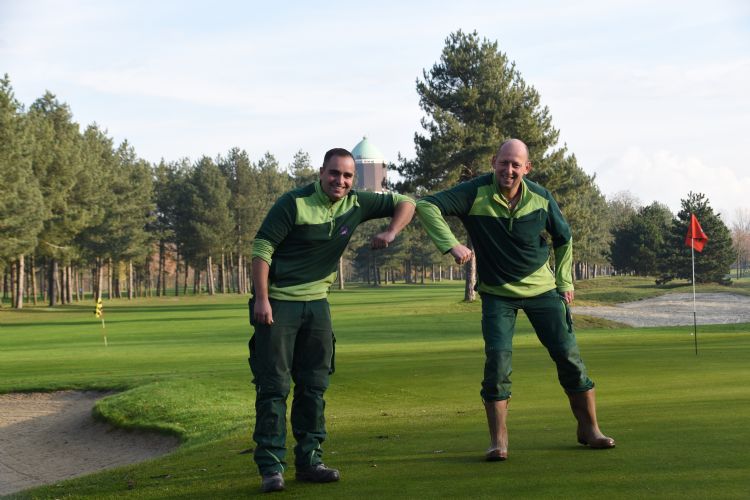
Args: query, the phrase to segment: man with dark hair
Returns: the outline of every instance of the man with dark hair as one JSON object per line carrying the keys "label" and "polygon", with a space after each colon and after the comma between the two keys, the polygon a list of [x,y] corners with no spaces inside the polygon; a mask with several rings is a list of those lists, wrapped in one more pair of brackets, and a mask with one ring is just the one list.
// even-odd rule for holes
{"label": "man with dark hair", "polygon": [[[420,200],[417,204],[417,213],[426,230],[441,252],[450,253],[460,265],[472,258],[473,251],[459,243],[444,220],[444,216],[457,216],[465,226],[476,251],[478,278],[477,289],[482,297],[482,328],[486,357],[481,394],[485,406],[490,436],[490,446],[485,457],[488,461],[503,461],[509,456],[506,423],[508,402],[511,396],[511,369],[512,341],[518,309],[524,310],[542,343],[557,366],[558,379],[568,396],[573,413],[578,422],[577,441],[592,448],[610,448],[615,446],[614,440],[602,434],[597,424],[593,382],[588,377],[576,343],[569,307],[574,297],[572,277],[572,239],[570,229],[551,193],[539,185],[524,178],[531,170],[528,148],[521,140],[512,139],[503,143],[491,161],[494,171]],[[555,273],[549,266],[549,249],[544,230],[551,236],[555,257]]]}
{"label": "man with dark hair", "polygon": [[250,342],[250,364],[256,391],[256,419],[253,437],[256,443],[254,458],[262,478],[261,490],[265,492],[284,490],[283,473],[286,467],[286,403],[290,388],[290,378],[295,382],[290,422],[296,443],[294,450],[297,481],[330,482],[339,480],[339,472],[323,464],[321,444],[326,437],[323,396],[333,372],[334,339],[327,295],[336,275],[338,262],[357,226],[370,219],[393,217],[387,229],[372,237],[372,248],[386,248],[410,221],[414,212],[414,201],[404,195],[351,191],[355,173],[355,160],[349,151],[336,147],[325,154],[319,181],[283,194],[269,211],[256,236],[252,252],[253,295],[249,304],[251,324],[256,328]]}

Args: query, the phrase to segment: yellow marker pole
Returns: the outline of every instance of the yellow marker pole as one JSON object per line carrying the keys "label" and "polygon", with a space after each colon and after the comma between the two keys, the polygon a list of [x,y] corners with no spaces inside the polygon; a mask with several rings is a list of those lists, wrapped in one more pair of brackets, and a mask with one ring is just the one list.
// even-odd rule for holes
{"label": "yellow marker pole", "polygon": [[[103,308],[103,303],[100,297],[97,301],[95,312],[96,317],[101,318],[102,325],[102,329],[105,330],[105,324]],[[105,347],[108,347],[106,333],[103,332],[103,338]]]}

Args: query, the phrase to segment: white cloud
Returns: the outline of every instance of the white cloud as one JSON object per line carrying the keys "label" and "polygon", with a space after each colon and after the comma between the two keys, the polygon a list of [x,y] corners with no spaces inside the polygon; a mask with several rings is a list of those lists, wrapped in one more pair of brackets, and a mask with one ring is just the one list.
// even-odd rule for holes
{"label": "white cloud", "polygon": [[730,223],[737,208],[750,207],[750,169],[740,170],[716,163],[711,163],[699,157],[684,155],[666,150],[646,151],[638,147],[630,147],[623,151],[613,160],[599,165],[596,169],[597,181],[603,192],[609,196],[624,190],[629,191],[645,204],[657,201],[666,205],[675,213],[681,209],[680,199],[686,199],[689,192],[704,193],[714,210],[722,214],[725,222]]}
{"label": "white cloud", "polygon": [[420,110],[413,82],[439,59],[445,36],[459,28],[492,40],[515,62],[527,82],[538,89],[570,149],[587,172],[595,173],[605,194],[628,189],[644,201],[663,200],[674,210],[689,190],[706,192],[715,208],[730,212],[745,202],[744,193],[750,192],[743,162],[750,111],[750,64],[746,1],[715,0],[709,9],[695,0],[633,0],[558,2],[548,0],[510,6],[483,0],[419,2],[390,1],[363,5],[342,2],[270,4],[261,1],[239,2],[72,0],[63,4],[50,0],[0,0],[0,55],[20,100],[28,104],[48,88],[70,105],[76,119],[83,124],[97,121],[119,140],[126,138],[149,160],[218,154],[233,146],[245,147],[253,157],[269,149],[285,164],[300,147],[317,159],[331,143],[351,147],[365,134],[393,161],[398,151],[413,157],[413,133],[419,129]]}

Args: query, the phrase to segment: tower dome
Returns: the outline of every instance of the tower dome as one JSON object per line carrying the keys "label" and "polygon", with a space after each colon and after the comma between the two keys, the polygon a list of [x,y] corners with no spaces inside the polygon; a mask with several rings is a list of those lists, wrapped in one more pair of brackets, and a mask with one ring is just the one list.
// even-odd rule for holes
{"label": "tower dome", "polygon": [[387,180],[385,161],[384,157],[380,150],[369,141],[366,136],[350,151],[355,161],[356,172],[355,185],[356,189],[382,192],[386,188]]}
{"label": "tower dome", "polygon": [[352,149],[352,154],[356,160],[369,160],[379,162],[384,162],[384,158],[380,150],[369,141],[366,136]]}

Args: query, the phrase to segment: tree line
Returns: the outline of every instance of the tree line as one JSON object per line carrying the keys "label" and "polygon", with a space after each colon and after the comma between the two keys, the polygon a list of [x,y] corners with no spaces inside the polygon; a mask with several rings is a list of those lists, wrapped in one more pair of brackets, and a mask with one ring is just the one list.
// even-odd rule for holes
{"label": "tree line", "polygon": [[673,215],[669,208],[658,202],[640,207],[632,197],[621,196],[611,202],[612,211],[618,214],[617,221],[611,229],[612,239],[609,253],[613,267],[619,272],[643,276],[655,276],[657,284],[666,283],[675,279],[692,279],[692,260],[690,248],[685,244],[690,215],[695,215],[709,239],[708,243],[695,260],[695,282],[706,282],[729,283],[731,265],[735,263],[737,278],[741,277],[750,253],[750,219],[741,217],[742,211],[738,210],[738,221],[731,232],[711,206],[704,194],[689,192],[687,198],[681,200],[681,210]]}
{"label": "tree line", "polygon": [[[0,82],[0,164],[3,181],[0,193],[0,267],[3,273],[3,291],[10,296],[13,307],[22,308],[25,298],[35,303],[41,298],[51,306],[81,300],[89,290],[94,298],[145,295],[228,292],[247,293],[250,287],[249,258],[255,234],[272,203],[287,190],[317,180],[318,172],[307,153],[300,150],[285,169],[270,152],[254,162],[242,148],[232,148],[226,154],[152,164],[138,157],[133,147],[125,141],[117,145],[97,123],[80,130],[69,107],[48,91],[26,109],[15,97],[7,74]],[[414,228],[388,251],[378,255],[371,254],[367,240],[379,227],[371,223],[351,244],[343,275],[380,284],[401,280],[417,282],[417,268],[421,269],[424,281],[426,266],[445,259],[436,253],[427,238]]]}
{"label": "tree line", "polygon": [[[248,293],[250,281],[248,260],[254,235],[272,202],[285,191],[318,178],[309,155],[300,150],[285,169],[270,152],[253,162],[239,146],[217,156],[152,164],[140,158],[127,140],[117,145],[96,122],[81,130],[68,107],[48,91],[26,109],[15,97],[7,74],[0,82],[0,266],[3,270],[5,292],[11,289],[12,305],[22,307],[25,293],[34,302],[40,294],[51,305],[81,299],[85,280],[96,299],[106,292],[111,297],[208,291]],[[716,270],[698,275],[707,280],[724,279],[732,259],[747,261],[747,255],[712,209],[703,195],[690,193],[676,217],[658,203],[644,208],[621,198],[607,200],[567,147],[558,143],[559,133],[535,88],[525,82],[514,63],[493,42],[460,30],[448,36],[439,60],[418,79],[416,87],[424,117],[414,140],[416,157],[401,157],[388,167],[401,175],[390,188],[417,197],[488,172],[492,156],[503,141],[514,136],[527,142],[534,167],[528,177],[551,190],[570,223],[574,235],[575,279],[583,279],[612,271],[659,276],[662,281],[683,277],[685,247],[678,242],[686,230],[689,213],[696,212],[711,240],[702,262],[715,261]],[[340,280],[357,279],[379,285],[400,280],[411,282],[449,278],[466,279],[466,299],[473,300],[474,262],[458,270],[447,257],[439,254],[415,220],[386,252],[371,252],[366,242],[380,228],[376,221],[362,226],[342,259]],[[452,220],[457,235],[467,238],[457,221]]]}

